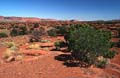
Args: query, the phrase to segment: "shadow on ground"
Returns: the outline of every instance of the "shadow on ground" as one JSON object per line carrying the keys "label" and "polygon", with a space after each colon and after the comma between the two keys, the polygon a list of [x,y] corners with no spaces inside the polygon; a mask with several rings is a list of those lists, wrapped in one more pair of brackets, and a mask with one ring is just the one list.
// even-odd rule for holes
{"label": "shadow on ground", "polygon": [[69,53],[70,52],[67,48],[58,50],[55,48],[54,48],[49,51],[60,51],[64,53]]}
{"label": "shadow on ground", "polygon": [[56,60],[61,61],[64,63],[62,64],[68,67],[86,67],[84,68],[89,67],[86,63],[74,60],[74,58],[70,55],[72,54],[61,54],[57,56],[55,56],[55,58]]}

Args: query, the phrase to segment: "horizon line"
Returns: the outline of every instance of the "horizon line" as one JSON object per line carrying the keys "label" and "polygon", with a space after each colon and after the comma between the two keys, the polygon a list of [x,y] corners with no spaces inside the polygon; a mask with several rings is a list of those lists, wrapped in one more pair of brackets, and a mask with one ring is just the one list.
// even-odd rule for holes
{"label": "horizon line", "polygon": [[38,16],[39,17],[35,16],[14,16],[10,15],[12,16],[8,15],[9,16],[5,15],[0,15],[0,17],[16,17],[29,18],[33,18],[44,19],[48,19],[61,21],[68,21],[72,20],[79,21],[107,21],[120,20],[120,19],[108,19],[110,20],[106,19],[102,19],[90,20],[83,20],[72,18],[74,19],[63,19],[53,18],[52,17],[50,18],[45,17],[47,18],[40,17]]}

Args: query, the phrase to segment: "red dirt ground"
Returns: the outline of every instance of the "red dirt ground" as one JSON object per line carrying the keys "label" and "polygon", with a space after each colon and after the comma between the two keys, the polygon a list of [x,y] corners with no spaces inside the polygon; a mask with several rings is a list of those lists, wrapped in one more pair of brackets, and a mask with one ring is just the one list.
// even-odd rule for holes
{"label": "red dirt ground", "polygon": [[[38,57],[34,57],[34,60],[33,58],[24,60],[25,61],[19,62],[14,62],[5,64],[1,64],[0,67],[0,78],[97,78],[102,76],[102,78],[105,77],[109,77],[106,72],[105,73],[103,69],[93,68],[88,68],[72,67],[67,67],[61,63],[64,63],[59,61],[58,61],[54,59],[54,55],[55,56],[59,55],[59,53],[53,53],[46,55],[42,56],[44,55]],[[115,78],[119,78],[120,76],[118,77]]]}
{"label": "red dirt ground", "polygon": [[[23,49],[23,52],[28,53],[35,53],[37,52],[43,54],[39,56],[34,56],[26,55],[25,59],[21,61],[16,61],[8,63],[4,63],[1,59],[0,68],[0,78],[120,78],[120,54],[116,55],[111,61],[111,64],[109,65],[104,69],[97,68],[92,66],[88,68],[72,67],[68,67],[62,63],[64,63],[64,61],[59,61],[54,58],[62,54],[67,54],[59,51],[55,51],[35,50],[27,50]],[[7,48],[0,46],[0,56],[1,58],[3,54],[2,54],[5,50]],[[119,51],[120,51],[120,49],[116,49]],[[45,46],[47,45],[45,42]],[[43,42],[42,44],[44,45]]]}

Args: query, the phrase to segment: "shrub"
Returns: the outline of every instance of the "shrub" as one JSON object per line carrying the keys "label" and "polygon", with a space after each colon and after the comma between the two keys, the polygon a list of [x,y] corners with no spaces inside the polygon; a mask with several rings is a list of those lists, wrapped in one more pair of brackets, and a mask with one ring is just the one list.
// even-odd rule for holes
{"label": "shrub", "polygon": [[17,61],[21,61],[23,58],[23,54],[19,52],[19,47],[13,46],[11,48],[7,48],[7,49],[4,54],[3,59],[7,62]]}
{"label": "shrub", "polygon": [[16,26],[12,28],[10,32],[10,35],[13,36],[23,35],[27,34],[27,30],[26,26],[19,26],[21,27]]}
{"label": "shrub", "polygon": [[20,32],[19,30],[19,35],[23,35],[27,34],[27,30],[26,26],[22,26],[19,28]]}
{"label": "shrub", "polygon": [[54,44],[56,48],[56,50],[61,50],[59,49],[66,46],[66,43],[63,41],[58,41],[54,43]]}
{"label": "shrub", "polygon": [[56,27],[57,31],[57,34],[61,35],[65,35],[65,34],[67,31],[67,27],[65,26],[58,26]]}
{"label": "shrub", "polygon": [[7,49],[5,53],[4,54],[4,58],[6,58],[6,59],[10,57],[11,56],[16,56],[14,55],[18,54],[17,49],[14,45],[13,47]]}
{"label": "shrub", "polygon": [[39,30],[42,36],[43,35],[47,35],[45,28],[41,27],[40,26]]}
{"label": "shrub", "polygon": [[66,40],[67,44],[70,37],[70,34],[74,31],[78,29],[78,28],[82,26],[83,25],[77,25],[79,24],[75,25],[71,25],[65,28],[67,29],[65,29],[66,31],[64,35],[64,39]]}
{"label": "shrub", "polygon": [[7,48],[11,48],[11,47],[15,46],[15,43],[13,42],[5,42],[5,46],[6,44]]}
{"label": "shrub", "polygon": [[96,59],[95,61],[95,59],[99,56],[104,56],[106,55],[107,57],[107,54],[109,58],[110,57],[110,58],[114,56],[110,55],[110,56],[108,55],[111,54],[109,50],[109,49],[111,46],[110,40],[111,38],[111,32],[103,30],[98,30],[90,26],[86,25],[77,25],[76,27],[72,26],[71,27],[67,34],[66,33],[66,38],[68,45],[68,47],[71,51],[72,56],[77,60],[86,62],[87,63],[90,65],[93,64],[95,64]]}
{"label": "shrub", "polygon": [[34,26],[34,28],[38,28],[39,27],[39,23],[35,23]]}
{"label": "shrub", "polygon": [[58,36],[57,35],[57,29],[51,29],[47,31],[48,35],[54,37]]}
{"label": "shrub", "polygon": [[54,44],[56,48],[56,50],[60,50],[60,41],[55,42]]}
{"label": "shrub", "polygon": [[13,36],[18,36],[19,35],[18,28],[17,26],[16,26],[12,28],[10,32],[10,35]]}
{"label": "shrub", "polygon": [[[37,42],[41,41],[41,37],[44,35],[46,35],[45,29],[42,27],[38,28],[40,27],[36,28],[31,28],[29,32],[31,36],[30,37],[30,42]],[[35,25],[35,27],[36,27],[36,26]]]}
{"label": "shrub", "polygon": [[105,59],[103,60],[101,60],[97,61],[96,66],[100,68],[105,68],[105,67],[107,64],[107,60]]}
{"label": "shrub", "polygon": [[17,61],[21,61],[23,59],[23,55],[20,51],[20,50],[19,46],[16,46],[14,42],[5,42],[7,43],[3,44],[7,46],[6,52],[5,50],[3,57],[4,61],[8,62]]}
{"label": "shrub", "polygon": [[39,42],[41,39],[42,33],[39,29],[35,28],[31,31],[30,42]]}
{"label": "shrub", "polygon": [[14,42],[6,42],[5,44],[7,47],[6,51],[4,55],[4,57],[7,57],[5,58],[16,55],[19,49],[20,48],[16,47]]}
{"label": "shrub", "polygon": [[9,36],[5,33],[1,32],[0,34],[0,38],[8,37]]}

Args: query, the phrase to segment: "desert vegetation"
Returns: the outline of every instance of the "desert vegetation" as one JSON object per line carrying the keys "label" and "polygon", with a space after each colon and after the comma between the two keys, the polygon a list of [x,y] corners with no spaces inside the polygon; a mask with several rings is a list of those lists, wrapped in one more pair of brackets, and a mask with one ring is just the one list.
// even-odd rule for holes
{"label": "desert vegetation", "polygon": [[[98,61],[97,58],[101,56],[102,57],[105,59],[108,58],[113,58],[115,54],[116,53],[108,50],[111,48],[110,38],[111,40],[111,32],[103,30],[99,30],[87,25],[77,25],[75,26],[70,26],[68,33],[67,32],[65,39],[66,37],[66,41],[71,52],[71,54],[75,59],[76,60],[82,61],[88,63],[89,65],[94,64]],[[108,62],[106,61],[104,60],[104,62]],[[100,62],[103,61],[102,59]]]}
{"label": "desert vegetation", "polygon": [[[7,64],[5,65],[20,62],[21,66],[26,61],[30,61],[31,62],[36,59],[40,60],[42,56],[46,57],[40,61],[40,66],[42,65],[47,66],[46,64],[51,65],[53,64],[53,68],[55,68],[55,72],[54,73],[58,71],[60,67],[60,69],[62,72],[63,70],[62,66],[66,66],[65,68],[66,72],[69,68],[71,72],[73,69],[77,71],[84,71],[80,69],[82,69],[86,70],[85,73],[89,69],[95,72],[98,70],[101,72],[105,71],[104,73],[108,72],[108,68],[111,72],[112,71],[109,66],[115,65],[114,66],[115,71],[116,64],[112,64],[115,62],[113,62],[117,55],[119,56],[119,43],[120,45],[119,36],[119,30],[118,23],[110,22],[87,22],[65,21],[42,21],[44,22],[39,22],[35,23],[31,22],[4,22],[0,23],[0,50],[2,54],[0,54],[1,59],[0,64],[2,65]],[[36,66],[39,62],[35,62],[34,64],[30,64],[32,65],[36,64]],[[58,68],[56,68],[58,64],[59,65],[61,66]],[[117,64],[119,63],[118,61],[118,57]],[[51,69],[49,68],[49,70],[53,70]],[[4,49],[5,47],[5,50],[1,50]],[[47,68],[46,71],[48,71]],[[19,68],[19,63],[18,66]],[[73,68],[75,67],[76,69]]]}

